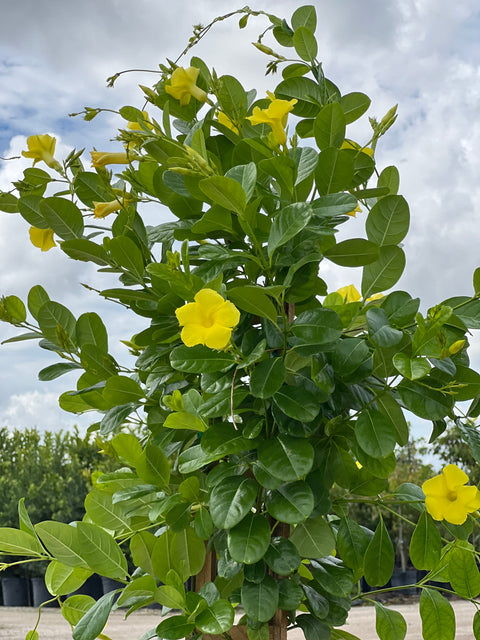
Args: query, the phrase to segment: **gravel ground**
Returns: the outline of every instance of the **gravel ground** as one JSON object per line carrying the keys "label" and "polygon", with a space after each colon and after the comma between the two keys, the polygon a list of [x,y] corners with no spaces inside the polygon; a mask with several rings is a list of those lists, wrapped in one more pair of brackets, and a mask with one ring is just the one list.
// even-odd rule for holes
{"label": "gravel ground", "polygon": [[[127,620],[123,620],[123,612],[117,611],[113,612],[104,633],[112,640],[138,640],[145,631],[155,628],[159,621],[158,613],[151,610],[141,610],[131,615]],[[24,640],[26,633],[34,627],[37,617],[37,610],[32,608],[0,607],[0,639],[17,640]],[[62,617],[58,609],[44,609],[38,629],[40,640],[72,640],[71,631],[68,624]],[[375,630],[375,615],[372,606],[353,607],[350,615],[349,622],[344,628],[362,640],[378,640]],[[456,613],[457,627],[456,640],[473,640],[472,619],[476,609],[469,603],[456,600],[453,604]],[[422,640],[418,603],[391,605],[394,609],[402,613],[406,619],[408,628],[406,640]],[[289,640],[303,640],[303,635],[299,630],[289,633]]]}

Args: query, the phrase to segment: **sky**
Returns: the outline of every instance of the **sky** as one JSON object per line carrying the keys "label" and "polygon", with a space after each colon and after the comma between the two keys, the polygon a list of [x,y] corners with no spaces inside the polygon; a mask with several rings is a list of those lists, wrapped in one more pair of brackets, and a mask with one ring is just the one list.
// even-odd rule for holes
{"label": "sky", "polygon": [[[480,161],[480,11],[476,0],[461,0],[449,3],[427,0],[319,0],[314,2],[318,17],[319,54],[325,73],[343,92],[364,91],[373,101],[367,115],[381,118],[391,106],[398,104],[398,120],[376,149],[377,167],[395,164],[401,173],[400,190],[410,204],[411,229],[404,243],[408,266],[396,287],[421,298],[423,310],[453,295],[472,293],[472,273],[480,263]],[[124,0],[20,0],[3,4],[0,25],[0,157],[19,157],[29,135],[49,133],[57,138],[57,158],[73,149],[119,150],[114,131],[122,122],[117,114],[101,114],[91,122],[67,114],[81,111],[85,106],[115,109],[127,104],[142,108],[143,100],[138,84],[152,85],[158,76],[144,72],[121,75],[113,89],[106,86],[106,78],[127,68],[158,70],[158,64],[179,55],[191,34],[193,24],[203,23],[244,5],[218,0],[138,0],[134,5]],[[108,306],[81,286],[82,281],[102,289],[112,284],[91,265],[67,260],[59,248],[43,254],[28,242],[28,226],[20,216],[0,212],[0,295],[15,294],[25,299],[30,287],[41,283],[53,299],[67,306],[77,315],[89,310],[99,312],[109,325],[113,355],[129,363],[127,349],[120,343],[145,326],[142,318],[134,321],[116,307]],[[77,416],[60,411],[57,396],[76,384],[72,373],[52,382],[38,382],[37,371],[57,361],[54,355],[28,342],[0,346],[0,426],[47,429],[69,428],[75,424],[85,427],[98,418],[94,415]],[[280,80],[263,75],[267,59],[250,44],[267,25],[265,19],[250,20],[248,27],[240,32],[237,19],[220,22],[193,52],[220,74],[236,75],[247,88],[256,87],[260,95]],[[0,161],[0,190],[6,190],[32,162],[24,158]],[[362,270],[345,272],[328,266],[321,272],[332,290],[351,282],[359,285]],[[288,18],[302,2],[287,0],[259,0],[250,6]],[[480,369],[480,339],[472,337],[473,365]],[[362,215],[349,225],[349,234],[364,235]],[[19,332],[0,322],[0,342]],[[368,126],[360,125],[354,131],[357,140],[368,139]],[[156,225],[166,219],[164,210],[150,212]],[[418,434],[428,436],[429,428],[419,428]]]}

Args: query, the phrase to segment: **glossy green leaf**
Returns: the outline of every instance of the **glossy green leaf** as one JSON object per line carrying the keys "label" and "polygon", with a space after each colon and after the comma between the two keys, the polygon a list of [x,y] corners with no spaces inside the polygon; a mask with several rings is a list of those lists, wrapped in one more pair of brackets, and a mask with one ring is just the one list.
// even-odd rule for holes
{"label": "glossy green leaf", "polygon": [[480,638],[480,611],[476,610],[473,620],[473,631],[475,639],[475,640],[479,640]]}
{"label": "glossy green leaf", "polygon": [[62,604],[61,612],[63,617],[65,618],[70,625],[75,626],[85,614],[95,603],[95,599],[87,595],[74,595],[66,599]]}
{"label": "glossy green leaf", "polygon": [[193,528],[187,527],[188,528],[174,534],[171,539],[170,548],[171,557],[173,568],[181,577],[184,580],[200,572],[205,562],[206,554],[204,541],[196,534]]}
{"label": "glossy green leaf", "polygon": [[81,171],[76,174],[74,181],[74,188],[75,194],[87,207],[93,207],[93,202],[108,202],[113,200],[115,196],[113,191],[97,173],[91,172]]}
{"label": "glossy green leaf", "polygon": [[302,558],[318,558],[330,555],[335,547],[335,539],[332,530],[327,522],[320,516],[315,516],[297,525],[294,530],[290,538],[291,542],[295,545]]}
{"label": "glossy green leaf", "polygon": [[115,598],[115,590],[102,596],[91,608],[90,607],[73,629],[72,636],[73,640],[95,640],[101,634],[108,620]]}
{"label": "glossy green leaf", "polygon": [[411,560],[416,568],[422,570],[429,570],[435,568],[439,562],[442,545],[440,534],[430,515],[425,511],[421,513],[411,538],[409,551]]}
{"label": "glossy green leaf", "polygon": [[264,399],[268,398],[275,394],[281,387],[286,377],[286,369],[282,358],[269,358],[258,363],[254,369],[250,377],[250,390],[253,396]]}
{"label": "glossy green leaf", "polygon": [[284,414],[299,421],[310,422],[316,418],[320,410],[318,389],[313,389],[313,391],[301,386],[292,386],[284,385],[273,396],[275,404],[279,407]]}
{"label": "glossy green leaf", "polygon": [[278,575],[287,576],[297,570],[300,564],[301,560],[300,556],[294,544],[286,538],[280,537],[273,537],[264,557],[265,561],[271,570]]}
{"label": "glossy green leaf", "polygon": [[365,226],[368,239],[380,246],[387,245],[397,245],[404,239],[408,231],[410,217],[408,204],[402,196],[394,195],[389,195],[382,198],[373,206],[368,215]]}
{"label": "glossy green leaf", "polygon": [[379,248],[373,243],[368,240],[360,238],[355,238],[342,241],[338,243],[324,253],[325,257],[339,266],[350,267],[356,267],[369,265],[379,260]]}
{"label": "glossy green leaf", "polygon": [[396,195],[398,191],[399,187],[399,174],[398,169],[394,166],[388,166],[383,169],[378,178],[377,185],[379,188],[386,187],[388,188],[391,195]]}
{"label": "glossy green leaf", "polygon": [[297,175],[294,186],[298,185],[312,175],[316,167],[318,160],[318,153],[315,149],[308,147],[297,149],[298,154],[297,163]]}
{"label": "glossy green leaf", "polygon": [[110,531],[117,533],[123,533],[132,531],[128,517],[124,516],[123,510],[118,503],[112,503],[112,497],[109,493],[96,489],[92,489],[87,495],[85,499],[85,510],[88,517],[92,522]]}
{"label": "glossy green leaf", "polygon": [[383,309],[379,308],[367,309],[366,316],[370,338],[375,345],[382,348],[387,348],[397,345],[403,338],[403,332],[390,326],[387,315]]}
{"label": "glossy green leaf", "polygon": [[255,162],[251,162],[244,165],[238,165],[229,169],[225,176],[237,181],[242,187],[246,195],[247,203],[253,195],[255,189],[257,177],[257,168]]}
{"label": "glossy green leaf", "polygon": [[228,210],[233,211],[240,215],[244,213],[247,201],[245,192],[241,185],[234,179],[223,176],[213,176],[199,181],[199,188],[205,195],[215,203],[223,207]]}
{"label": "glossy green leaf", "polygon": [[274,217],[268,240],[268,255],[271,256],[275,252],[277,248],[283,245],[305,228],[312,216],[313,210],[310,204],[300,202],[289,205],[281,209]]}
{"label": "glossy green leaf", "polygon": [[137,281],[143,282],[144,268],[143,256],[141,251],[133,240],[125,236],[117,236],[110,241],[108,248],[111,256],[116,265],[117,265],[127,272]]}
{"label": "glossy green leaf", "polygon": [[69,566],[75,567],[78,566],[88,568],[88,564],[83,556],[83,549],[79,537],[78,529],[77,528],[64,523],[52,521],[45,521],[35,525],[35,531],[51,555],[57,560]]}
{"label": "glossy green leaf", "polygon": [[266,440],[261,443],[258,449],[258,460],[271,474],[285,482],[292,482],[299,479],[310,471],[313,465],[314,453],[313,447],[307,440],[294,438],[283,435],[270,440]]}
{"label": "glossy green leaf", "polygon": [[386,245],[379,248],[379,259],[364,267],[362,281],[362,296],[366,298],[376,293],[380,293],[394,286],[401,276],[405,267],[405,255],[402,249],[395,245]]}
{"label": "glossy green leaf", "polygon": [[77,522],[78,538],[82,551],[82,556],[85,560],[90,568],[101,575],[115,579],[125,579],[127,571],[127,564],[126,559],[120,548],[114,539],[108,532],[94,524],[86,522]]}
{"label": "glossy green leaf", "polygon": [[315,60],[318,52],[318,46],[314,34],[306,27],[302,26],[295,29],[293,36],[293,43],[296,51],[300,58],[309,62]]}
{"label": "glossy green leaf", "polygon": [[59,197],[44,198],[40,203],[40,211],[50,228],[63,240],[69,240],[82,237],[84,226],[83,216],[80,210],[71,200],[67,200]]}
{"label": "glossy green leaf", "polygon": [[375,602],[376,618],[376,629],[378,637],[382,640],[404,640],[407,630],[407,624],[402,614],[384,606],[378,602]]}
{"label": "glossy green leaf", "polygon": [[106,381],[105,386],[103,391],[103,395],[106,401],[112,406],[126,404],[130,402],[136,402],[143,398],[145,394],[142,389],[136,381],[126,376],[118,375],[109,377]]}
{"label": "glossy green leaf", "polygon": [[315,173],[315,180],[319,193],[323,196],[327,194],[333,194],[338,192],[347,190],[351,185],[354,177],[354,161],[351,155],[334,147],[330,147],[322,151],[319,155],[318,161]]}
{"label": "glossy green leaf", "polygon": [[77,370],[83,368],[75,363],[66,363],[58,363],[49,366],[39,371],[38,375],[38,379],[42,381],[49,381],[57,378],[73,370]]}
{"label": "glossy green leaf", "polygon": [[449,601],[438,592],[432,589],[423,588],[420,599],[420,614],[422,622],[422,636],[424,640],[454,640],[455,636],[455,615],[452,606]]}
{"label": "glossy green leaf", "polygon": [[358,524],[355,520],[345,517],[340,522],[337,534],[337,544],[339,555],[346,565],[352,569],[357,580],[363,573],[365,552],[373,534]]}
{"label": "glossy green leaf", "polygon": [[458,546],[452,549],[448,557],[449,579],[454,591],[460,596],[469,599],[475,599],[480,593],[480,573],[476,563],[473,548],[469,549]]}
{"label": "glossy green leaf", "polygon": [[193,347],[187,347],[182,345],[174,348],[170,355],[170,361],[173,368],[179,371],[190,373],[205,373],[224,372],[231,368],[235,363],[231,354],[221,351],[215,351],[202,345],[197,345]]}
{"label": "glossy green leaf", "polygon": [[9,527],[0,527],[0,553],[7,555],[32,556],[43,556],[45,553],[37,538],[29,532]]}
{"label": "glossy green leaf", "polygon": [[270,543],[270,527],[268,521],[264,516],[249,514],[237,525],[228,531],[228,549],[231,556],[236,562],[247,564],[253,564],[260,560],[265,554]]}
{"label": "glossy green leaf", "polygon": [[336,312],[332,310],[323,308],[305,311],[300,313],[291,325],[291,331],[303,344],[323,346],[333,343],[341,336],[343,330],[343,326],[340,318]]}
{"label": "glossy green leaf", "polygon": [[327,557],[311,560],[309,568],[316,582],[320,585],[323,590],[336,597],[349,597],[353,587],[353,571],[348,567],[338,558],[331,555]]}
{"label": "glossy green leaf", "polygon": [[313,33],[315,32],[317,21],[316,11],[314,5],[304,5],[296,9],[292,15],[291,22],[293,29],[295,30],[302,26],[306,27]]}
{"label": "glossy green leaf", "polygon": [[78,345],[81,347],[87,344],[95,345],[100,351],[107,353],[108,351],[108,338],[107,331],[103,322],[99,315],[93,312],[89,312],[81,315],[78,319],[76,325],[76,336]]}
{"label": "glossy green leaf", "polygon": [[316,618],[312,615],[306,614],[302,614],[296,617],[296,624],[301,628],[305,638],[305,640],[331,640],[332,636],[332,631],[329,625],[326,624]]}
{"label": "glossy green leaf", "polygon": [[225,529],[230,529],[239,523],[250,511],[255,502],[258,490],[258,486],[254,480],[240,476],[232,476],[226,478],[215,485],[211,493],[209,502],[210,506],[210,512],[213,522],[218,528]]}
{"label": "glossy green leaf", "polygon": [[128,403],[124,405],[119,405],[111,408],[103,417],[100,423],[100,435],[107,435],[116,431],[126,422],[126,418],[138,408],[139,404],[134,402],[132,403]]}
{"label": "glossy green leaf", "polygon": [[314,497],[310,487],[305,481],[299,481],[292,483],[284,484],[267,496],[266,504],[269,513],[277,520],[292,524],[297,524],[307,519],[313,511],[314,505]]}
{"label": "glossy green leaf", "polygon": [[138,458],[136,468],[139,478],[147,483],[162,487],[168,486],[170,475],[170,466],[167,458],[160,447],[159,447],[148,442],[142,453]]}
{"label": "glossy green leaf", "polygon": [[384,457],[394,450],[396,443],[396,438],[395,427],[388,416],[378,410],[371,407],[368,407],[360,413],[355,425],[355,436],[358,443],[363,450],[370,456],[377,458]]}
{"label": "glossy green leaf", "polygon": [[394,428],[396,441],[400,446],[404,446],[407,444],[409,435],[409,428],[402,409],[396,400],[390,395],[390,394],[386,393],[377,397],[377,408],[389,418]]}
{"label": "glossy green leaf", "polygon": [[232,626],[234,622],[234,609],[228,601],[223,599],[219,599],[212,603],[208,608],[203,610],[195,619],[195,624],[203,633],[214,634],[221,634],[228,631]]}
{"label": "glossy green leaf", "polygon": [[390,578],[394,569],[395,553],[390,537],[382,519],[377,526],[374,535],[366,549],[364,561],[365,575],[366,582],[371,586],[382,586],[386,584]]}
{"label": "glossy green leaf", "polygon": [[393,356],[392,361],[396,370],[406,378],[412,381],[420,379],[426,376],[430,372],[432,367],[426,358],[419,356],[411,358],[402,352],[398,352]]}
{"label": "glossy green leaf", "polygon": [[349,124],[357,120],[366,112],[372,102],[369,97],[363,93],[359,92],[352,92],[342,96],[340,103],[344,116],[346,124]]}
{"label": "glossy green leaf", "polygon": [[155,601],[164,606],[174,609],[184,609],[186,605],[185,600],[185,595],[183,592],[179,592],[176,588],[170,585],[162,585],[158,587],[155,593]]}
{"label": "glossy green leaf", "polygon": [[142,531],[135,534],[130,541],[130,551],[134,564],[145,572],[154,575],[155,573],[152,561],[152,557],[153,549],[157,539],[153,534],[147,531]]}
{"label": "glossy green leaf", "polygon": [[240,309],[256,316],[268,318],[276,324],[278,312],[270,298],[265,292],[262,286],[252,285],[234,287],[228,290],[228,298]]}
{"label": "glossy green leaf", "polygon": [[92,574],[92,570],[79,567],[74,567],[68,566],[56,560],[52,560],[47,567],[45,574],[45,583],[48,590],[52,595],[66,595],[75,591],[81,587],[84,583]]}
{"label": "glossy green leaf", "polygon": [[453,405],[454,401],[452,397],[441,392],[415,382],[403,380],[397,388],[401,401],[407,410],[412,411],[415,415],[428,420],[439,420],[448,415]]}
{"label": "glossy green leaf", "polygon": [[346,120],[341,106],[338,102],[333,102],[323,107],[315,119],[313,129],[316,142],[320,149],[323,150],[329,147],[335,147],[340,148],[345,138]]}
{"label": "glossy green leaf", "polygon": [[45,338],[54,344],[66,349],[76,342],[76,321],[72,313],[64,306],[59,303],[52,301],[48,301],[43,304],[38,313],[38,322],[41,330]]}
{"label": "glossy green leaf", "polygon": [[241,602],[246,614],[250,619],[262,622],[268,622],[276,612],[278,604],[279,592],[277,584],[273,578],[267,575],[261,583],[257,584],[249,582],[244,583],[241,592]]}

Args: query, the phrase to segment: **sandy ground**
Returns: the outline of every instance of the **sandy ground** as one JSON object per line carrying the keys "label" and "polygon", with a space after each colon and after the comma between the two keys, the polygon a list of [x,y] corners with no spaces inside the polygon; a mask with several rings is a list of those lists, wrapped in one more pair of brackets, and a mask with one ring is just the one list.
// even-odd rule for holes
{"label": "sandy ground", "polygon": [[[125,622],[122,611],[114,611],[104,632],[112,640],[138,640],[145,631],[155,628],[159,621],[158,613],[152,610],[142,610],[132,614]],[[37,609],[24,607],[18,608],[0,607],[0,639],[17,640],[24,640],[26,633],[34,627],[37,617]],[[62,617],[58,609],[44,609],[38,629],[40,640],[72,640],[70,627]],[[344,628],[362,640],[379,640],[375,630],[375,620],[374,609],[370,607],[354,607],[351,612],[348,624]],[[469,603],[456,600],[453,604],[456,615],[457,627],[456,640],[473,640],[472,619],[476,609]],[[421,625],[417,603],[391,606],[406,618],[408,628],[406,640],[422,640]],[[289,633],[289,640],[303,640],[303,635],[298,629]]]}

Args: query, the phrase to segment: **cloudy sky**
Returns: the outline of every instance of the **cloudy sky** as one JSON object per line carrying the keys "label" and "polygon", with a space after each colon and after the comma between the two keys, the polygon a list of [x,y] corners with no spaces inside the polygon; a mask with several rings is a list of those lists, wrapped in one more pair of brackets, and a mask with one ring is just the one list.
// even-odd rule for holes
{"label": "cloudy sky", "polygon": [[[470,294],[472,272],[480,263],[480,161],[480,11],[476,0],[460,0],[450,3],[427,0],[316,0],[318,19],[319,54],[326,74],[343,92],[362,91],[372,97],[371,116],[382,117],[391,106],[398,103],[398,122],[377,147],[378,166],[397,165],[401,176],[401,192],[408,200],[412,216],[411,230],[405,242],[407,269],[398,286],[422,298],[424,309],[455,294]],[[239,7],[230,0],[137,0],[135,6],[126,0],[20,0],[3,4],[0,26],[0,157],[18,157],[29,135],[47,132],[57,137],[58,158],[73,148],[115,150],[118,144],[110,141],[120,121],[114,114],[101,114],[91,123],[67,115],[86,106],[116,109],[126,104],[142,107],[142,98],[136,84],[154,84],[155,75],[145,73],[127,74],[118,79],[115,89],[106,88],[106,78],[123,69],[156,69],[166,56],[175,60],[191,33],[191,27]],[[121,359],[128,356],[119,341],[134,334],[131,319],[111,308],[105,309],[95,296],[82,289],[80,282],[108,286],[90,266],[67,261],[59,249],[43,254],[28,243],[28,226],[20,217],[0,212],[0,295],[16,294],[24,299],[32,286],[41,282],[53,298],[79,313],[94,310],[106,315],[112,328],[112,351]],[[37,382],[37,370],[55,362],[54,355],[27,343],[0,346],[0,425],[53,429],[92,422],[92,416],[80,419],[57,409],[57,395],[75,385],[67,376],[50,383]],[[249,44],[266,25],[265,20],[251,21],[247,29],[239,31],[235,20],[220,23],[194,52],[220,73],[236,75],[248,89],[255,86],[262,92],[274,86],[275,79],[263,76],[266,59]],[[20,177],[29,160],[0,161],[0,189],[7,190],[11,181]],[[287,17],[302,3],[290,0],[260,0],[251,7]],[[332,270],[326,272],[331,290],[350,282],[359,283],[360,273],[341,274]],[[15,334],[8,325],[0,324],[0,341]],[[477,368],[480,364],[480,345],[473,344]],[[359,139],[369,131],[360,127],[356,132]],[[357,218],[358,232],[362,232],[363,220]],[[155,212],[159,222],[164,213]]]}

